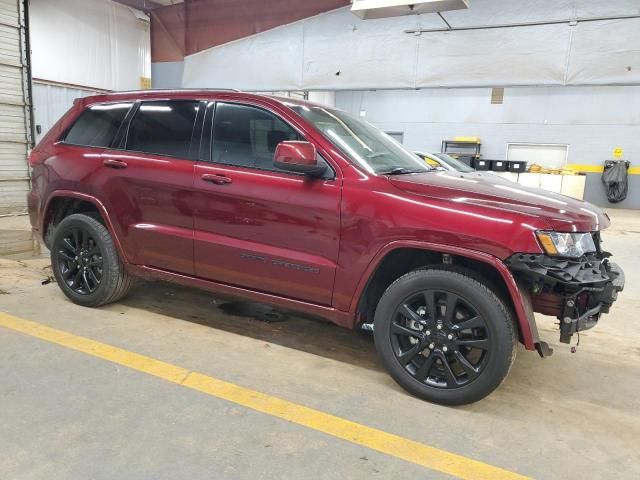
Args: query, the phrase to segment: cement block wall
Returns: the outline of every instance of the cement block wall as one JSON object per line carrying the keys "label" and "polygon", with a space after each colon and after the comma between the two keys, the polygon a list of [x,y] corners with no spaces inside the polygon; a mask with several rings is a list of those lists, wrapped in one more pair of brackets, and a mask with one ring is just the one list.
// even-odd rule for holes
{"label": "cement block wall", "polygon": [[[604,161],[611,158],[614,147],[623,147],[625,160],[631,161],[632,166],[640,166],[640,86],[602,86],[560,87],[521,87],[505,88],[503,104],[491,104],[491,89],[483,88],[357,91],[336,91],[336,107],[350,112],[355,115],[365,112],[365,119],[384,130],[404,132],[404,145],[415,150],[440,151],[442,140],[456,136],[481,136],[483,157],[490,159],[505,159],[508,142],[568,144],[568,164],[603,165]],[[585,199],[597,205],[618,208],[640,208],[640,175],[629,175],[629,195],[625,201],[615,205],[608,203],[599,173],[591,173],[587,179]]]}

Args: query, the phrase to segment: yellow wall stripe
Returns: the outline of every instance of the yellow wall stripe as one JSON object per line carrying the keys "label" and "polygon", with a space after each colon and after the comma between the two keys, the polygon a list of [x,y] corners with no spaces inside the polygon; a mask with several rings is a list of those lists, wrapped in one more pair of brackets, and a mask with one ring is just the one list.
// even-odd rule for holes
{"label": "yellow wall stripe", "polygon": [[[602,173],[604,169],[604,165],[590,165],[574,164],[570,164],[566,166],[567,169],[572,170],[579,172],[592,173]],[[640,174],[640,167],[631,167],[627,170],[629,174],[636,174],[634,175]]]}
{"label": "yellow wall stripe", "polygon": [[452,453],[304,406],[195,372],[142,355],[56,329],[34,322],[22,319],[0,312],[0,326],[130,368],[245,407],[275,417],[283,419],[424,467],[463,479],[474,480],[523,480],[527,477],[456,454]]}

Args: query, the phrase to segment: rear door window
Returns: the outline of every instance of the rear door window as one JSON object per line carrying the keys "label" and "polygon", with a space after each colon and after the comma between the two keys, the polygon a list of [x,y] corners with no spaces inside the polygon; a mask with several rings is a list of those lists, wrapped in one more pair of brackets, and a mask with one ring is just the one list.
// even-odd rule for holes
{"label": "rear door window", "polygon": [[76,145],[106,148],[110,146],[122,122],[133,103],[113,103],[111,104],[104,104],[94,105],[85,110],[70,129],[65,137],[64,142],[69,144]]}
{"label": "rear door window", "polygon": [[183,158],[189,158],[189,150],[195,122],[200,105],[199,101],[155,101],[142,103],[131,121],[127,135],[126,150]]}

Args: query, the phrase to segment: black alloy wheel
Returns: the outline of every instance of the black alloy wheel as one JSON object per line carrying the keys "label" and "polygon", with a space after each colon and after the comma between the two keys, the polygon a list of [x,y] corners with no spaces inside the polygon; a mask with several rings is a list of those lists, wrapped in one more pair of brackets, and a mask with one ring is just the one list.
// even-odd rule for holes
{"label": "black alloy wheel", "polygon": [[117,301],[126,295],[133,283],[133,278],[128,273],[120,257],[112,236],[106,226],[93,216],[82,214],[71,214],[54,227],[50,242],[52,270],[58,284],[65,295],[75,303],[85,306],[94,307]]}
{"label": "black alloy wheel", "polygon": [[426,400],[446,405],[459,405],[471,403],[484,398],[497,388],[507,376],[515,358],[517,342],[517,332],[511,311],[493,289],[493,284],[468,268],[446,265],[433,265],[409,272],[399,278],[386,289],[377,306],[374,319],[374,338],[377,351],[386,369],[398,384],[411,393]]}
{"label": "black alloy wheel", "polygon": [[86,295],[93,293],[100,285],[103,274],[103,254],[98,244],[87,229],[79,228],[74,228],[67,231],[58,246],[57,253],[59,271],[66,285],[77,294]]}
{"label": "black alloy wheel", "polygon": [[428,385],[439,388],[457,388],[473,381],[480,375],[487,364],[491,345],[490,333],[483,318],[469,302],[455,293],[441,290],[429,289],[411,296],[396,309],[390,330],[392,347],[398,362],[413,378]]}

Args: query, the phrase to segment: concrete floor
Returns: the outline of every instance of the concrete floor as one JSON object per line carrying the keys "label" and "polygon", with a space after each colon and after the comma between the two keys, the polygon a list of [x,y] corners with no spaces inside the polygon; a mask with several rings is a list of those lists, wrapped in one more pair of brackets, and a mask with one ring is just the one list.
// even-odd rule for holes
{"label": "concrete floor", "polygon": [[[541,335],[556,349],[553,357],[543,360],[522,348],[508,379],[497,392],[477,404],[456,408],[439,407],[408,396],[388,376],[377,361],[371,337],[313,320],[293,318],[277,324],[224,314],[211,294],[158,282],[140,284],[123,302],[98,309],[84,309],[67,301],[55,284],[40,285],[50,273],[47,258],[0,259],[0,311],[158,359],[538,479],[640,479],[640,332],[637,327],[640,299],[640,212],[613,211],[614,226],[604,234],[605,246],[626,271],[628,285],[615,306],[594,330],[584,333],[576,355],[560,343],[552,318],[539,317]],[[0,479],[162,479],[391,478],[445,478],[449,476],[214,398],[111,363],[0,327]]]}

